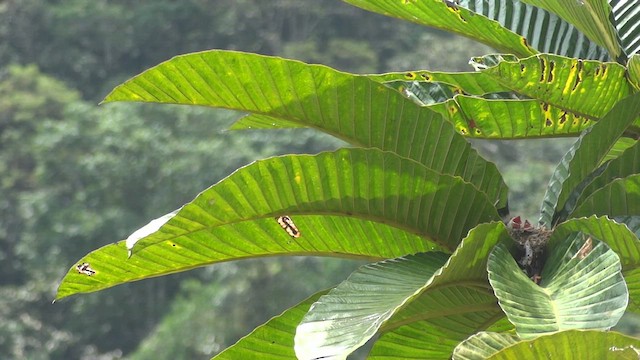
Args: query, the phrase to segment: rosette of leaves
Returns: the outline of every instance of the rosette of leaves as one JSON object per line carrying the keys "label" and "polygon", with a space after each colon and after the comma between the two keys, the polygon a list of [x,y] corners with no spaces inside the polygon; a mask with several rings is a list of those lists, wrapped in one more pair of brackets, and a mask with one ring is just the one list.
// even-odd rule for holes
{"label": "rosette of leaves", "polygon": [[[347,141],[352,147],[313,155],[287,155],[258,161],[242,168],[206,190],[179,209],[150,222],[127,239],[93,251],[72,266],[58,289],[57,299],[225,261],[267,256],[306,255],[366,259],[370,261],[337,287],[322,291],[266,323],[215,358],[308,359],[341,359],[375,338],[369,358],[496,358],[527,354],[602,354],[603,358],[626,356],[640,347],[639,340],[604,331],[614,326],[625,310],[638,312],[640,261],[640,184],[637,136],[640,111],[638,47],[640,43],[639,11],[631,1],[532,1],[348,0],[356,6],[474,38],[510,55],[489,55],[471,59],[477,71],[465,73],[414,71],[376,75],[356,75],[290,60],[231,51],[210,51],[179,56],[140,74],[114,89],[104,102],[129,101],[197,105],[238,110],[247,113],[232,128],[310,127]],[[561,160],[549,184],[536,228],[550,234],[540,254],[543,265],[534,282],[521,268],[521,244],[513,240],[501,217],[507,210],[507,189],[495,165],[479,156],[465,138],[511,139],[576,135],[577,142]]]}

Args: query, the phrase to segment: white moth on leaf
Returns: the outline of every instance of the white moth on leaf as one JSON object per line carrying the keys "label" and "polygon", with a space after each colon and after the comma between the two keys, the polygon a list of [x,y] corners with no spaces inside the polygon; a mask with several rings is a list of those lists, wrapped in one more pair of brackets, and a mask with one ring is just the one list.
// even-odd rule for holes
{"label": "white moth on leaf", "polygon": [[285,215],[285,216],[276,217],[276,219],[278,223],[291,237],[296,238],[300,237],[301,235],[300,231],[299,230],[293,222],[290,217]]}
{"label": "white moth on leaf", "polygon": [[86,276],[91,276],[95,274],[97,272],[91,268],[89,263],[85,262],[86,263],[79,264],[76,266],[76,270],[81,274],[88,275]]}

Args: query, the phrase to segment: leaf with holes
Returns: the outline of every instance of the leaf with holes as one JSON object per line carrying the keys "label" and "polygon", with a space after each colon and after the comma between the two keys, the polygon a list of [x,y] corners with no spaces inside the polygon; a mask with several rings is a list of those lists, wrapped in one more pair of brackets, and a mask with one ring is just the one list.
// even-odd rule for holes
{"label": "leaf with holes", "polygon": [[[573,59],[550,54],[541,54],[523,59],[506,58],[494,66],[488,66],[483,72],[494,77],[498,82],[514,91],[539,100],[575,114],[596,119],[602,117],[621,100],[633,93],[632,87],[626,79],[626,68],[618,63]],[[593,97],[594,92],[598,94],[597,98]]]}

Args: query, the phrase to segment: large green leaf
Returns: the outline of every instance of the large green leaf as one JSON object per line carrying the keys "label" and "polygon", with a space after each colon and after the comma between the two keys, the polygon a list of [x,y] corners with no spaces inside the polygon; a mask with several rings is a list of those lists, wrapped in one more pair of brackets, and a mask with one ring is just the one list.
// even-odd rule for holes
{"label": "large green leaf", "polygon": [[383,323],[389,320],[398,309],[420,293],[436,271],[445,264],[448,257],[445,253],[424,253],[397,259],[389,260],[364,266],[350,275],[348,279],[315,302],[298,327],[295,338],[295,352],[299,360],[323,358],[342,359],[372,338]]}
{"label": "large green leaf", "polygon": [[[413,322],[388,332],[383,333],[375,342],[368,359],[372,360],[393,359],[412,359],[449,360],[455,347],[470,335],[480,330],[486,329],[489,324],[505,316],[495,303],[495,297],[491,304],[473,303],[459,304],[475,312],[462,313],[443,316],[427,320]],[[442,297],[442,303],[447,303],[447,297]],[[495,309],[492,311],[480,311],[484,309]]]}
{"label": "large green leaf", "polygon": [[[540,54],[524,59],[515,59],[507,57],[497,65],[488,67],[482,71],[494,77],[497,81],[515,91],[579,115],[595,118],[599,118],[606,114],[613,106],[633,92],[630,83],[626,80],[625,67],[617,63],[581,60],[548,54]],[[483,62],[482,58],[476,60],[476,62]],[[599,94],[594,99],[593,94]]]}
{"label": "large green leaf", "polygon": [[595,42],[608,50],[612,58],[616,59],[622,54],[622,50],[617,38],[617,33],[613,25],[610,20],[611,8],[606,0],[583,0],[577,1],[555,0],[521,0],[527,3],[537,6],[557,14],[564,19],[569,22]]}
{"label": "large green leaf", "polygon": [[614,180],[587,197],[570,216],[575,217],[589,216],[590,214],[616,216],[633,215],[640,215],[640,173],[623,178]]}
{"label": "large green leaf", "polygon": [[605,217],[600,217],[592,216],[588,218],[571,219],[558,225],[551,237],[548,245],[551,252],[564,239],[573,233],[580,232],[587,235],[592,236],[604,242],[619,256],[623,274],[629,290],[629,306],[627,310],[636,312],[640,311],[640,241],[635,234],[640,234],[640,222],[638,217],[628,217],[616,218],[614,221]]}
{"label": "large green leaf", "polygon": [[[80,260],[78,264],[89,263],[97,273],[92,276],[81,275],[71,268],[59,288],[58,298],[81,292],[95,291],[122,283],[189,269],[222,261],[260,256],[287,255],[321,255],[378,259],[400,256],[441,247],[452,251],[468,231],[479,223],[499,219],[496,209],[486,195],[458,177],[439,174],[414,161],[374,149],[344,149],[315,155],[291,155],[259,161],[241,169],[203,192],[177,212],[143,228],[130,238],[128,247],[137,252],[127,261],[125,243],[113,244],[97,250]],[[302,235],[292,239],[272,217],[291,214]]]}
{"label": "large green leaf", "polygon": [[322,291],[313,295],[279,315],[271,319],[266,323],[260,326],[231,346],[212,358],[216,360],[258,359],[269,360],[273,360],[296,359],[294,348],[294,337],[296,328],[298,324],[314,302],[328,291]]}
{"label": "large green leaf", "polygon": [[593,126],[585,131],[562,159],[553,174],[542,204],[540,223],[550,228],[557,220],[557,212],[561,211],[570,197],[573,190],[587,178],[591,172],[595,170],[630,124],[640,115],[640,94],[635,94],[621,101],[606,115]]}
{"label": "large green leaf", "polygon": [[579,195],[575,201],[575,205],[579,205],[587,196],[602,188],[615,179],[622,178],[635,174],[640,173],[640,144],[636,141],[633,146],[628,148],[619,156],[606,163],[596,170],[595,170],[593,174],[597,174],[584,188],[578,195]]}
{"label": "large green leaf", "polygon": [[541,275],[541,284],[537,285],[522,272],[504,244],[498,244],[491,253],[488,263],[489,279],[502,308],[511,322],[515,325],[517,333],[522,339],[529,339],[541,335],[569,329],[608,329],[615,325],[626,309],[628,301],[628,291],[623,277],[619,258],[606,244],[593,239],[591,250],[583,254],[581,250],[585,242],[582,236],[570,236],[555,247],[546,262]]}
{"label": "large green leaf", "polygon": [[452,359],[455,360],[484,360],[506,348],[516,344],[522,340],[515,334],[488,332],[481,332],[473,335],[461,343],[455,348]]}
{"label": "large green leaf", "polygon": [[[508,235],[502,223],[481,224],[472,230],[441,269],[434,268],[438,255],[426,254],[365,266],[342,284],[318,301],[300,325],[296,338],[297,355],[302,358],[317,356],[345,356],[380,331],[383,335],[371,353],[381,357],[393,348],[396,357],[409,358],[427,352],[430,358],[449,358],[454,347],[458,342],[476,331],[486,328],[502,316],[495,299],[487,290],[486,259],[493,246],[499,241],[508,239]],[[418,331],[426,333],[411,340],[414,346],[406,346],[402,339],[406,340]]]}
{"label": "large green leaf", "polygon": [[277,125],[276,118],[310,127],[316,128],[340,138],[356,146],[373,147],[395,152],[401,156],[413,159],[439,172],[460,176],[480,189],[498,195],[491,201],[498,201],[498,208],[506,205],[507,189],[495,165],[481,158],[466,140],[459,135],[450,123],[428,109],[418,106],[394,90],[368,78],[340,72],[327,67],[273,57],[228,51],[206,51],[177,57],[148,70],[119,86],[105,98],[105,102],[118,101],[138,101],[212,106],[250,112],[260,116],[269,123]]}
{"label": "large green leaf", "polygon": [[628,78],[630,83],[634,86],[636,90],[640,90],[640,54],[634,54],[629,60],[628,64],[627,73]]}
{"label": "large green leaf", "polygon": [[343,1],[367,10],[385,15],[392,16],[412,22],[460,34],[484,43],[502,52],[515,54],[519,56],[533,55],[536,51],[529,46],[524,38],[506,28],[499,23],[482,15],[468,10],[452,2],[447,2],[439,0],[344,0]]}
{"label": "large green leaf", "polygon": [[[471,338],[460,345],[453,360],[483,360],[488,359],[492,360],[535,359],[587,359],[610,360],[636,360],[640,354],[640,340],[629,336],[614,332],[570,330],[542,336],[529,340],[515,342],[511,335],[482,333]],[[501,344],[505,347],[500,349]]]}

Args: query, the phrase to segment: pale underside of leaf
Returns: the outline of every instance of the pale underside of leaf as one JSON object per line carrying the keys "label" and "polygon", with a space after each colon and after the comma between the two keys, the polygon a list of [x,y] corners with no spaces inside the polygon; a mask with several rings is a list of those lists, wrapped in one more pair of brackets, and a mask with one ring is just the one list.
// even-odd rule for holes
{"label": "pale underside of leaf", "polygon": [[447,260],[447,255],[442,253],[426,253],[367,265],[357,270],[344,282],[314,303],[297,328],[295,339],[295,351],[299,360],[323,359],[342,359],[373,337],[381,325],[392,316],[396,310],[419,293],[431,277]]}
{"label": "pale underside of leaf", "polygon": [[525,2],[542,8],[558,15],[565,20],[569,22],[586,35],[594,42],[607,49],[613,59],[618,58],[622,53],[621,45],[618,42],[616,30],[610,20],[611,8],[606,0],[581,0],[577,1],[555,0],[522,0]]}
{"label": "pale underside of leaf", "polygon": [[412,332],[414,328],[429,329],[430,336],[443,338],[447,336],[447,343],[433,344],[428,336],[414,341],[422,344],[417,348],[428,352],[432,358],[449,358],[455,344],[476,331],[487,328],[502,316],[495,299],[488,290],[486,259],[496,242],[509,238],[502,223],[481,224],[473,229],[441,269],[430,271],[419,261],[429,262],[419,257],[369,265],[351,277],[319,302],[305,318],[298,333],[301,342],[299,356],[303,354],[341,358],[366,342],[378,331],[383,334],[374,347],[372,355],[384,353],[388,347],[403,347],[409,352],[397,356],[408,358],[412,357],[410,348],[394,342]]}
{"label": "pale underside of leaf", "polygon": [[609,4],[612,6],[613,21],[621,42],[626,54],[630,56],[636,54],[640,51],[640,7],[637,6],[637,2],[633,0],[609,0]]}
{"label": "pale underside of leaf", "polygon": [[607,51],[590,40],[570,23],[564,20],[553,13],[518,0],[461,0],[458,5],[497,21],[502,25],[516,33],[524,36],[532,47],[543,53],[552,53],[576,58],[600,60],[605,60],[609,57]]}
{"label": "pale underside of leaf", "polygon": [[549,241],[549,252],[553,250],[561,240],[576,232],[580,232],[587,235],[592,236],[604,242],[619,256],[623,274],[629,290],[629,305],[627,310],[636,312],[640,311],[640,284],[638,280],[640,277],[640,241],[637,234],[640,234],[640,221],[636,221],[639,217],[623,217],[612,220],[606,217],[600,217],[592,216],[588,218],[571,219],[558,225]]}
{"label": "pale underside of leaf", "polygon": [[519,342],[520,340],[518,336],[514,334],[508,334],[489,332],[480,332],[470,337],[461,343],[455,348],[452,359],[455,360],[482,360],[486,359],[502,350]]}
{"label": "pale underside of leaf", "polygon": [[547,260],[541,275],[540,287],[522,272],[504,244],[498,244],[491,254],[488,262],[489,279],[499,301],[500,305],[516,328],[517,334],[524,339],[530,339],[541,335],[569,329],[608,329],[615,325],[623,314],[628,302],[628,291],[621,270],[620,261],[616,253],[603,243],[593,239],[593,248],[583,256],[579,252],[586,240],[579,236],[571,236],[556,247]]}

